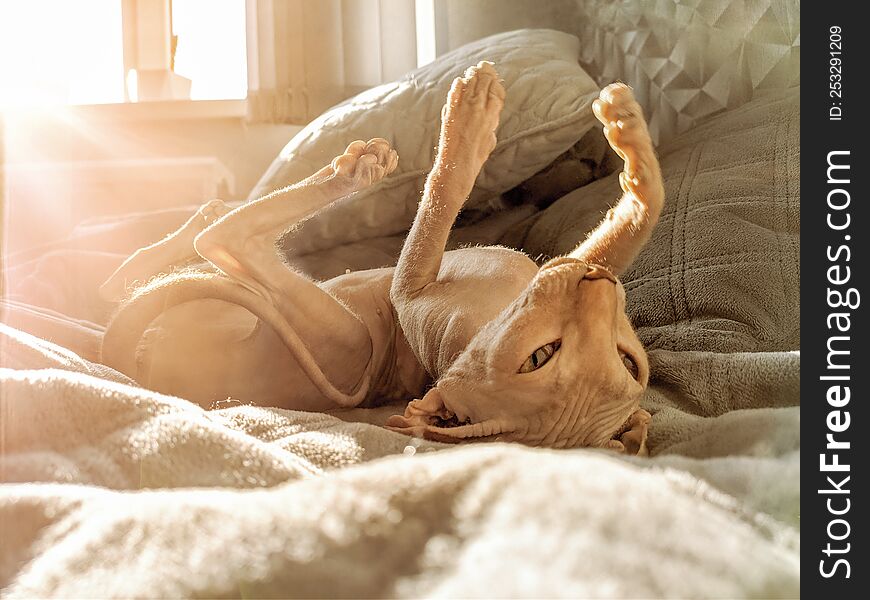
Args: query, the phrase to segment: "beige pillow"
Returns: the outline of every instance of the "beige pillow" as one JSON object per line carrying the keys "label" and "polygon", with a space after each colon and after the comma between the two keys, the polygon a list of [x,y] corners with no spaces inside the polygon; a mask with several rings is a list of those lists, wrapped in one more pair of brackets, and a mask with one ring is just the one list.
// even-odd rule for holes
{"label": "beige pillow", "polygon": [[325,210],[303,224],[285,243],[286,251],[299,254],[358,240],[398,233],[407,230],[413,218],[425,177],[432,165],[440,123],[440,111],[453,79],[481,60],[494,61],[508,93],[498,132],[498,144],[482,171],[467,207],[482,207],[487,200],[512,188],[545,167],[582,137],[595,124],[590,105],[599,88],[578,64],[580,41],[572,35],[553,30],[524,30],[500,34],[463,46],[404,76],[400,80],[373,88],[339,104],[317,118],[291,140],[251,192],[251,200],[309,176],[342,151],[350,141],[381,136],[391,141],[401,158],[395,173],[379,184]]}

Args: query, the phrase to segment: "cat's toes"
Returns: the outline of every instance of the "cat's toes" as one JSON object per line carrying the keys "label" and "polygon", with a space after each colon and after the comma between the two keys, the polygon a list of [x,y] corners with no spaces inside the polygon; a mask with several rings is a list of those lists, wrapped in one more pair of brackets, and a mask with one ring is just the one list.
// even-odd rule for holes
{"label": "cat's toes", "polygon": [[344,153],[346,155],[360,156],[365,153],[367,143],[362,140],[355,140],[348,145]]}
{"label": "cat's toes", "polygon": [[388,141],[382,138],[374,138],[366,144],[364,153],[374,155],[377,159],[376,164],[384,169],[384,176],[388,175],[394,171],[398,163],[398,156],[395,150],[393,149]]}
{"label": "cat's toes", "polygon": [[351,143],[347,148],[344,154],[335,158],[331,164],[334,174],[348,189],[348,193],[359,190],[378,182],[396,169],[398,162],[398,155],[387,140],[380,138],[374,138],[366,142],[359,140]]}
{"label": "cat's toes", "polygon": [[599,98],[593,102],[593,111],[598,119],[606,126],[624,119],[643,118],[640,107],[635,100],[632,90],[629,86],[620,82],[608,85],[600,93]]}
{"label": "cat's toes", "polygon": [[664,191],[658,162],[641,107],[636,101],[630,87],[622,83],[615,83],[603,88],[598,99],[593,102],[593,112],[603,125],[603,132],[610,145],[625,163],[624,169],[620,176],[620,184],[623,190],[632,194],[641,201],[660,201],[663,197]]}
{"label": "cat's toes", "polygon": [[221,218],[233,210],[233,209],[222,200],[218,199],[214,199],[202,205],[198,210],[199,215],[201,216],[207,225],[209,225]]}
{"label": "cat's toes", "polygon": [[480,63],[467,69],[463,77],[455,79],[447,97],[442,113],[442,126],[438,152],[440,160],[446,164],[457,165],[473,164],[472,175],[476,178],[479,169],[496,146],[496,130],[505,99],[505,90],[492,63],[482,60]]}

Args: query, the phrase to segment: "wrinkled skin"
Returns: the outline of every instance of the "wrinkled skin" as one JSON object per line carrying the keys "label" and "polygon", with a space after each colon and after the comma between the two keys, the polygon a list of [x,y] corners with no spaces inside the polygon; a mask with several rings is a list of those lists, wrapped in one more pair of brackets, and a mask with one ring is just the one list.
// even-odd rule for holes
{"label": "wrinkled skin", "polygon": [[472,247],[445,253],[448,235],[484,163],[496,145],[495,132],[506,95],[492,63],[480,63],[455,80],[444,107],[438,153],[396,268],[360,271],[317,284],[285,267],[273,245],[283,231],[340,198],[380,181],[394,170],[399,158],[386,139],[358,141],[309,179],[231,211],[219,201],[209,203],[176,233],[129,258],[100,290],[106,298],[119,299],[131,280],[143,280],[197,255],[221,271],[218,275],[170,275],[140,288],[120,307],[103,340],[102,359],[152,389],[185,397],[206,406],[228,397],[279,407],[314,411],[369,405],[387,399],[410,401],[402,414],[388,419],[388,429],[445,442],[492,438],[553,447],[595,446],[644,455],[649,415],[638,406],[649,379],[648,360],[625,314],[625,294],[618,279],[647,241],[665,200],[661,176],[641,111],[627,86],[612,83],[592,106],[609,142],[626,164],[619,180],[623,195],[594,232],[573,251],[538,268],[525,254],[502,247]]}
{"label": "wrinkled skin", "polygon": [[[418,436],[447,441],[459,436],[488,437],[554,447],[611,446],[611,437],[637,408],[648,380],[648,366],[643,350],[624,312],[625,293],[609,272],[574,259],[560,257],[545,265],[516,300],[479,332],[423,399],[411,403],[404,416],[391,418],[388,425]],[[550,360],[534,372],[518,373],[518,368],[535,350],[554,340],[560,340],[560,346]],[[620,350],[634,357],[638,367],[637,380],[621,361]],[[432,425],[455,418],[456,423],[468,420],[473,424],[447,429]]]}

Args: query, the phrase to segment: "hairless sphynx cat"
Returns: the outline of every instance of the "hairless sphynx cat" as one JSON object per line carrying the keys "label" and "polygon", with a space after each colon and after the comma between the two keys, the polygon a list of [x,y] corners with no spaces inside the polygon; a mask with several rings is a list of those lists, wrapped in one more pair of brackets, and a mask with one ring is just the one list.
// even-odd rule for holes
{"label": "hairless sphynx cat", "polygon": [[[271,406],[310,411],[408,401],[404,414],[390,417],[385,425],[394,431],[445,442],[478,439],[513,441],[555,447],[605,447],[632,454],[644,454],[649,414],[638,406],[650,377],[647,357],[624,311],[625,293],[616,276],[624,272],[649,238],[665,199],[661,174],[642,113],[628,86],[618,83],[606,87],[592,106],[610,144],[625,163],[619,179],[624,194],[595,230],[568,255],[550,260],[540,268],[523,253],[503,247],[473,247],[445,252],[448,235],[496,141],[496,130],[506,94],[492,63],[482,62],[454,81],[444,106],[437,155],[396,267],[353,272],[317,284],[287,267],[274,246],[282,232],[342,197],[376,183],[396,169],[398,157],[387,140],[354,141],[343,154],[308,179],[230,211],[220,200],[208,203],[174,235],[133,255],[102,288],[106,296],[120,296],[124,281],[152,279],[121,305],[104,335],[102,360],[148,387],[205,405],[229,397]],[[153,279],[153,275],[194,255],[194,250],[221,273],[182,271]]]}

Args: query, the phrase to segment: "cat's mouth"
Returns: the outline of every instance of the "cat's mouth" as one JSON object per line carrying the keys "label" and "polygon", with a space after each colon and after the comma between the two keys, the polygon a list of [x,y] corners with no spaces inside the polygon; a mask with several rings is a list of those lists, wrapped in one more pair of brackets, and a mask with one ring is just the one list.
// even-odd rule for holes
{"label": "cat's mouth", "polygon": [[[448,418],[434,416],[429,424],[433,426],[446,429],[472,424],[470,417],[461,421],[457,415],[454,414]],[[630,421],[631,419],[631,413],[623,423],[613,434],[610,438],[612,440],[620,441],[620,438],[631,429]]]}
{"label": "cat's mouth", "polygon": [[451,428],[465,425],[470,425],[472,422],[469,416],[464,421],[460,421],[457,415],[454,414],[448,418],[435,417],[432,425],[442,428]]}
{"label": "cat's mouth", "polygon": [[612,440],[620,441],[621,436],[628,432],[631,428],[630,424],[632,413],[630,413],[623,423],[610,438]]}

